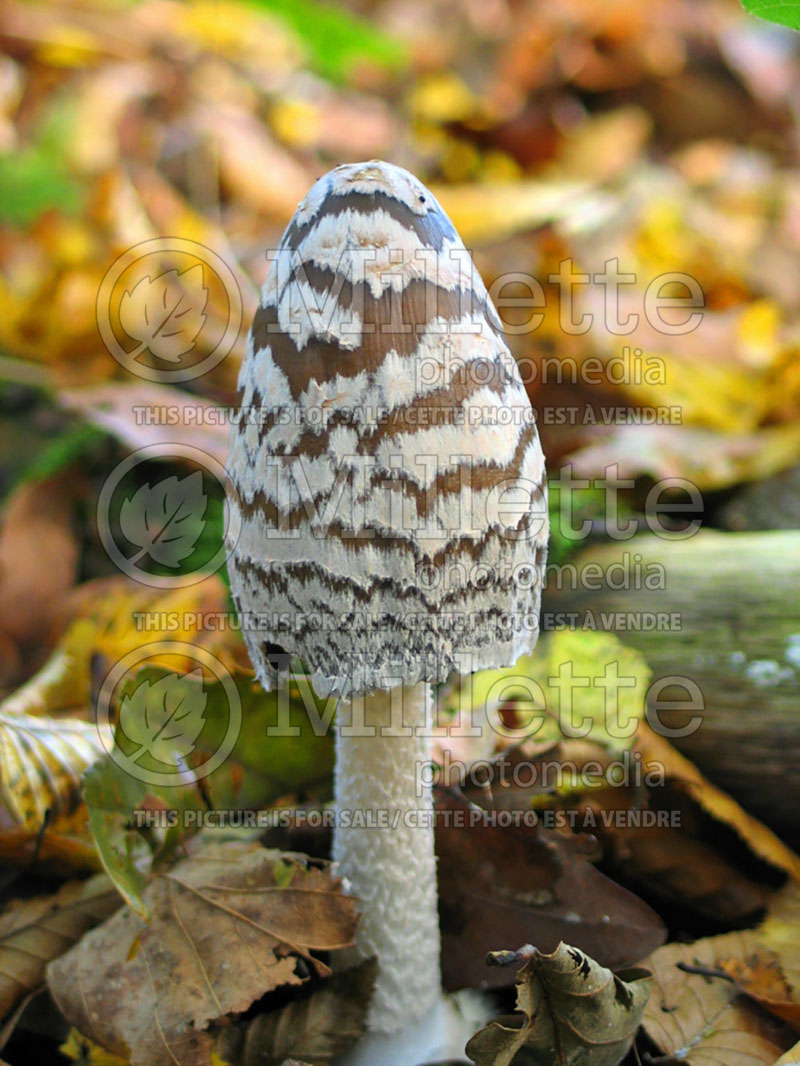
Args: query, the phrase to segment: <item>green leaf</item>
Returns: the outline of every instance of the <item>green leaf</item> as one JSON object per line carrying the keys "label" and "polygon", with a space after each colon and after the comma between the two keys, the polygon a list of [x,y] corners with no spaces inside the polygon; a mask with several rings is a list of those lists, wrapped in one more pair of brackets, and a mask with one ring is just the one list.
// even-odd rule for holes
{"label": "green leaf", "polygon": [[84,777],[84,797],[88,807],[89,824],[102,864],[117,889],[128,904],[142,915],[148,916],[142,897],[147,878],[150,851],[145,840],[131,825],[132,812],[143,798],[143,784],[125,773],[107,756],[88,770]]}
{"label": "green leaf", "polygon": [[[548,565],[553,566],[561,565],[586,544],[588,535],[593,526],[602,526],[605,520],[606,494],[603,489],[590,485],[586,487],[573,487],[568,481],[564,487],[557,477],[548,483],[548,504],[550,523],[550,539],[548,549]],[[625,500],[618,498],[617,519],[622,524],[630,515],[631,511]]]}
{"label": "green leaf", "polygon": [[17,152],[0,156],[0,222],[21,226],[29,225],[49,209],[55,209],[67,214],[73,214],[78,211],[83,200],[81,185],[68,174],[62,162],[55,158],[45,149],[39,146],[29,146]]}
{"label": "green leaf", "polygon": [[743,6],[750,13],[762,19],[795,29],[800,31],[800,0],[742,0]]}
{"label": "green leaf", "polygon": [[406,54],[401,42],[387,35],[368,22],[339,7],[316,0],[254,0],[256,6],[274,13],[290,25],[307,46],[313,63],[322,75],[334,82],[344,81],[359,62],[367,62],[386,70],[399,70],[405,66]]}
{"label": "green leaf", "polygon": [[30,143],[11,153],[0,155],[0,222],[20,226],[29,225],[50,209],[69,215],[77,214],[86,200],[86,187],[70,172],[66,158],[66,150],[74,125],[74,98],[68,92],[56,96],[47,103],[35,124]]}
{"label": "green leaf", "polygon": [[[156,710],[170,723],[169,708],[175,706],[175,726],[180,727],[184,704],[177,694],[157,688],[162,681],[174,687],[174,673],[148,666],[123,687],[119,724],[115,740],[118,758],[107,755],[84,776],[84,792],[89,814],[89,824],[103,865],[128,904],[144,915],[142,892],[152,870],[169,862],[183,843],[212,820],[224,827],[229,812],[265,810],[285,795],[309,792],[322,801],[330,796],[333,765],[333,736],[316,734],[303,702],[284,693],[267,693],[252,680],[239,678],[235,683],[241,704],[241,724],[232,749],[223,762],[207,776],[197,781],[191,768],[200,768],[227,742],[230,710],[226,688],[221,682],[204,682],[205,703],[198,715],[199,703],[187,709],[192,718],[192,751],[178,728],[171,754],[167,735],[162,735],[155,762],[152,751],[133,764],[129,761],[137,754],[137,741],[126,732],[139,727],[131,724],[137,692],[145,691],[150,702],[157,693]],[[181,774],[181,784],[154,784],[135,775],[139,766],[148,771],[155,770],[167,780]],[[288,729],[279,732],[277,728],[285,717]],[[179,679],[189,685],[197,683],[186,678]],[[200,732],[193,735],[199,721]],[[151,735],[147,725],[143,735]]]}
{"label": "green leaf", "polygon": [[629,749],[645,708],[645,698],[651,675],[645,660],[637,651],[624,645],[612,633],[559,630],[544,638],[531,655],[521,657],[513,667],[484,671],[463,679],[459,688],[448,691],[448,704],[452,711],[467,704],[479,715],[494,715],[498,707],[513,701],[521,715],[529,714],[529,733],[536,742],[556,743],[567,737],[583,737],[616,751]]}
{"label": "green leaf", "polygon": [[[311,718],[297,690],[266,693],[257,681],[238,678],[237,685],[242,707],[242,720],[238,738],[230,756],[205,781],[206,797],[214,809],[259,810],[269,807],[288,794],[310,793],[323,802],[331,796],[334,759],[333,732],[329,729],[323,734],[314,731]],[[209,700],[206,716],[209,722],[198,741],[198,752],[216,751],[223,740],[226,698],[222,684],[207,685]],[[279,729],[283,717],[282,704],[286,710],[287,730]]]}
{"label": "green leaf", "polygon": [[517,1007],[522,1013],[513,1026],[497,1020],[474,1035],[466,1045],[466,1052],[477,1066],[508,1066],[524,1048],[524,1062],[530,1066],[552,1066],[555,1062],[579,1066],[617,1066],[630,1049],[650,994],[653,978],[647,970],[637,969],[616,975],[576,948],[560,943],[552,954],[544,954],[529,946],[517,952],[494,952],[487,961],[506,966],[518,956],[528,959],[517,974]]}

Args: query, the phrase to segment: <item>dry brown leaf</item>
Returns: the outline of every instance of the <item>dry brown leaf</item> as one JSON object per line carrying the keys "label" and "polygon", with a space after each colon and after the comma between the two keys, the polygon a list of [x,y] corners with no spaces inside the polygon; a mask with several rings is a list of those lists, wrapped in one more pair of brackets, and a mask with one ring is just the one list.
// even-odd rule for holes
{"label": "dry brown leaf", "polygon": [[145,99],[164,87],[158,79],[158,68],[140,60],[132,62],[117,62],[90,72],[83,84],[76,103],[74,125],[68,148],[70,162],[78,171],[88,175],[99,173],[119,163],[120,148],[117,131],[126,111],[134,103],[142,106]]}
{"label": "dry brown leaf", "polygon": [[[551,1066],[555,1062],[580,1064],[584,1066],[617,1066],[631,1046],[651,990],[652,974],[641,969],[614,974],[574,947],[560,943],[552,954],[546,955],[529,946],[513,954],[528,957],[517,976],[517,1007],[524,1015],[507,1024],[502,1020],[493,1022],[470,1039],[465,1050],[477,1066],[508,1066],[524,1048],[524,1061],[531,1066]],[[506,966],[505,952],[498,952],[489,957]]]}
{"label": "dry brown leaf", "polygon": [[328,1063],[357,1040],[363,1033],[377,967],[374,960],[369,960],[356,967],[336,974],[317,988],[310,997],[291,1001],[279,1010],[257,1015],[252,1020],[224,1029],[216,1044],[217,1055],[229,1066],[278,1066],[298,1056],[319,1066]]}
{"label": "dry brown leaf", "polygon": [[652,120],[645,110],[634,104],[629,104],[614,110],[592,116],[582,123],[566,137],[559,159],[559,172],[574,180],[607,181],[623,173],[637,161],[647,140],[652,132]]}
{"label": "dry brown leaf", "polygon": [[121,906],[121,899],[106,875],[100,873],[86,881],[67,882],[56,894],[13,901],[0,916],[0,1017],[5,1017],[28,994],[43,985],[47,963],[65,952],[89,929],[107,918]]}
{"label": "dry brown leaf", "polygon": [[635,885],[647,899],[664,901],[712,922],[719,928],[720,924],[729,926],[749,920],[765,906],[769,890],[750,879],[711,845],[694,838],[685,812],[673,807],[681,814],[681,828],[636,826],[632,828],[617,828],[599,834],[615,864],[615,870],[622,879]]}
{"label": "dry brown leaf", "polygon": [[640,723],[636,735],[636,750],[642,754],[644,768],[651,764],[658,769],[662,768],[667,778],[679,784],[695,802],[712,817],[733,829],[753,853],[771,865],[791,875],[796,881],[800,881],[800,858],[791,850],[770,830],[740,807],[738,803],[706,779],[695,766],[645,723]]}
{"label": "dry brown leaf", "polygon": [[243,109],[219,105],[205,104],[196,108],[192,121],[199,131],[213,142],[218,157],[222,180],[230,193],[258,211],[287,221],[313,182],[313,174],[275,141],[256,116]]}
{"label": "dry brown leaf", "polygon": [[[643,1024],[648,1035],[665,1055],[670,1055],[696,1066],[771,1066],[793,1043],[788,1028],[763,1012],[742,995],[735,983],[723,976],[714,976],[712,971],[719,971],[720,958],[745,957],[758,948],[758,938],[756,932],[746,931],[701,940],[691,944],[670,944],[658,949],[645,963],[654,973],[653,993],[644,1013]],[[701,972],[692,973],[679,968],[678,964]]]}
{"label": "dry brown leaf", "polygon": [[311,952],[337,950],[351,943],[356,918],[355,901],[342,895],[326,864],[309,865],[300,858],[253,846],[225,845],[210,847],[152,882],[143,894],[151,919],[146,923],[128,907],[85,936],[78,945],[48,967],[47,982],[64,1016],[88,1037],[115,1054],[131,1056],[139,1066],[161,1066],[166,1057],[180,1066],[210,1065],[214,1042],[206,1027],[217,1019],[246,1010],[252,1002],[278,986],[302,984],[312,972],[330,973]]}
{"label": "dry brown leaf", "polygon": [[719,968],[729,975],[743,991],[768,1011],[790,1024],[795,1030],[800,1030],[800,1004],[793,1002],[792,993],[781,970],[779,960],[768,950],[758,950],[742,958],[719,959]]}
{"label": "dry brown leaf", "polygon": [[565,936],[603,965],[614,968],[637,961],[665,940],[665,929],[658,915],[642,900],[600,872],[587,858],[584,837],[570,837],[561,832],[469,822],[469,814],[478,810],[457,794],[436,790],[436,808],[440,817],[436,830],[441,929],[443,942],[442,961],[443,981],[447,989],[511,984],[513,974],[505,967],[486,969],[482,959],[499,943],[518,943],[522,937],[535,940],[541,951],[553,950]]}

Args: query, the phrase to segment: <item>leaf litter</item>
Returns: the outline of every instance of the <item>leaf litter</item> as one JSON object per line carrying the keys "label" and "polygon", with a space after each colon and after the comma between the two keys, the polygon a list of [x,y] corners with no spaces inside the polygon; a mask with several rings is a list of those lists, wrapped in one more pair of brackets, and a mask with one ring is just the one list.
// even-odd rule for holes
{"label": "leaf litter", "polygon": [[[146,922],[127,907],[86,935],[80,943],[48,967],[48,985],[63,1014],[87,1037],[121,1056],[130,1055],[143,1066],[160,1066],[166,1056],[182,1064],[210,1063],[214,1044],[208,1027],[247,1010],[253,1002],[277,987],[302,984],[312,977],[331,973],[319,953],[339,951],[351,944],[356,918],[356,901],[345,896],[324,864],[310,864],[297,857],[268,851],[261,847],[232,844],[210,846],[151,881],[143,894],[151,917]],[[121,1000],[126,1010],[116,1009]]]}

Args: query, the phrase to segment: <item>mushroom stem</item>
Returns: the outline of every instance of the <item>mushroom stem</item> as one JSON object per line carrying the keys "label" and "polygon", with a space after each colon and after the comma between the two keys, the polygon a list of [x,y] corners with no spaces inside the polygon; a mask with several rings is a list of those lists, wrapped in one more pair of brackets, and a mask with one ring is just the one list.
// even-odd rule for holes
{"label": "mushroom stem", "polygon": [[333,849],[339,872],[349,883],[349,890],[362,901],[355,943],[362,957],[377,956],[379,971],[367,1025],[376,1032],[393,1032],[430,1009],[440,997],[440,947],[431,788],[420,770],[429,760],[432,695],[429,683],[421,683],[387,692],[375,692],[338,705],[335,792],[337,815]]}

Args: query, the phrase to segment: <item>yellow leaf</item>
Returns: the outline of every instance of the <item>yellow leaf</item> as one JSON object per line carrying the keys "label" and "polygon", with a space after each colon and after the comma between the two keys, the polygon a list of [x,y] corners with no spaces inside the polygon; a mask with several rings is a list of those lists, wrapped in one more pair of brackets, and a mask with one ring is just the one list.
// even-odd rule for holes
{"label": "yellow leaf", "polygon": [[186,5],[175,5],[170,14],[174,19],[173,32],[180,34],[204,50],[229,57],[238,62],[244,57],[260,57],[260,61],[272,74],[293,69],[303,57],[303,47],[297,36],[281,21],[268,14],[229,0],[197,0]]}
{"label": "yellow leaf", "polygon": [[737,325],[737,335],[741,346],[740,351],[750,366],[757,367],[768,367],[774,362],[778,348],[778,330],[781,323],[781,312],[773,302],[764,299],[755,301],[745,306],[740,315]]}
{"label": "yellow leaf", "polygon": [[321,128],[321,110],[309,101],[293,98],[282,97],[274,103],[269,112],[270,125],[278,137],[283,143],[295,148],[312,148],[318,141]]}
{"label": "yellow leaf", "polygon": [[61,24],[53,27],[48,39],[38,47],[38,58],[42,63],[62,67],[83,67],[102,50],[102,42],[89,32],[77,26],[69,26]]}
{"label": "yellow leaf", "polygon": [[112,729],[105,727],[106,747],[102,743],[100,726],[70,718],[53,718],[0,712],[0,794],[4,805],[19,825],[35,833],[47,820],[70,814],[81,805],[81,779],[83,772],[97,760],[113,742]]}
{"label": "yellow leaf", "polygon": [[566,216],[578,203],[588,188],[585,184],[529,180],[524,182],[472,184],[457,186],[434,186],[433,191],[450,217],[466,244],[486,240],[499,241],[519,231],[530,229]]}
{"label": "yellow leaf", "polygon": [[71,1028],[66,1041],[61,1045],[59,1049],[63,1055],[82,1066],[130,1066],[130,1060],[122,1058],[107,1051],[84,1036],[75,1028]]}
{"label": "yellow leaf", "polygon": [[439,123],[462,120],[470,115],[476,108],[476,99],[466,84],[456,75],[450,72],[443,72],[421,79],[410,93],[408,103],[414,115],[419,119]]}
{"label": "yellow leaf", "polygon": [[788,883],[774,896],[765,919],[758,931],[762,943],[780,959],[782,972],[796,999],[800,999],[800,887],[795,873],[795,880]]}
{"label": "yellow leaf", "polygon": [[646,724],[641,722],[636,737],[636,748],[643,756],[645,773],[651,766],[668,777],[677,779],[694,801],[716,820],[728,826],[744,841],[752,852],[771,865],[791,875],[796,881],[800,881],[800,858],[781,841],[773,832],[744,810],[734,799],[707,780],[692,762],[682,755]]}
{"label": "yellow leaf", "polygon": [[649,405],[679,408],[682,426],[691,423],[731,433],[754,431],[769,410],[771,398],[766,379],[755,371],[733,363],[725,364],[697,358],[694,353],[685,357],[670,352],[648,352],[648,357],[663,360],[662,384],[651,384],[646,381],[625,384],[626,391],[636,400]]}

